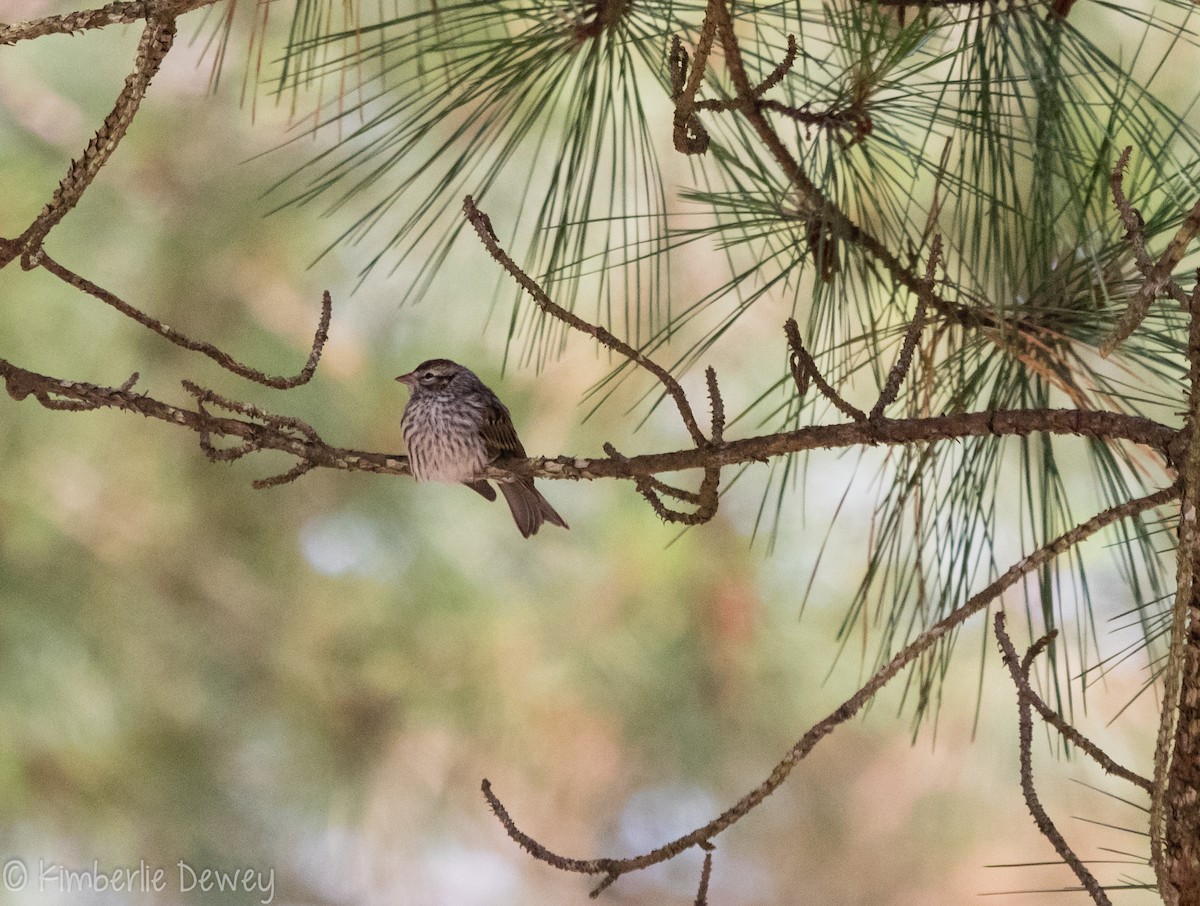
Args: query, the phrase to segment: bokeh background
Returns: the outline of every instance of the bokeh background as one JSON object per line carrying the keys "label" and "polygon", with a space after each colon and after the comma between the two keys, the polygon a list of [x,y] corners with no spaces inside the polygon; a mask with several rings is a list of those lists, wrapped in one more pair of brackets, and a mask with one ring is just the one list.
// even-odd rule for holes
{"label": "bokeh background", "polygon": [[[487,776],[521,827],[558,852],[579,857],[635,854],[706,821],[761,781],[803,730],[838,705],[868,673],[874,637],[836,638],[845,607],[861,578],[878,460],[827,452],[810,456],[807,485],[790,496],[773,545],[755,528],[768,470],[753,468],[726,492],[716,521],[685,533],[661,523],[628,484],[554,482],[543,489],[573,527],[522,540],[505,511],[466,490],[321,470],[280,488],[256,492],[249,482],[290,465],[265,453],[233,464],[210,464],[192,434],[116,412],[58,413],[4,399],[0,422],[0,853],[27,866],[31,880],[0,893],[0,903],[260,903],[265,894],[181,891],[178,866],[273,872],[273,903],[583,904],[594,881],[539,865],[508,840],[478,791]],[[267,215],[282,199],[264,194],[279,175],[323,148],[321,137],[289,143],[287,105],[241,103],[240,46],[214,92],[206,27],[192,14],[116,157],[47,244],[55,258],[195,338],[207,340],[270,373],[294,373],[305,358],[324,288],[336,299],[330,340],[314,381],[287,393],[250,386],[43,274],[0,270],[0,356],[42,373],[115,386],[137,370],[145,392],[183,403],[182,377],[309,422],[336,445],[400,453],[403,389],[391,379],[432,354],[470,363],[507,401],[531,453],[597,455],[606,439],[627,453],[684,447],[687,436],[664,409],[635,432],[636,387],[590,416],[581,398],[612,364],[579,336],[541,371],[505,356],[507,309],[495,301],[496,266],[466,240],[417,305],[397,305],[409,273],[376,274],[355,289],[367,249],[348,247],[312,261],[345,225],[305,207]],[[765,806],[719,838],[710,901],[727,906],[776,903],[917,904],[970,902],[989,892],[1001,903],[1084,902],[1073,881],[1028,819],[1018,785],[1015,698],[979,618],[962,635],[937,718],[914,735],[902,682],[821,745]],[[20,233],[111,106],[134,55],[138,26],[0,47],[0,236]],[[1106,881],[1149,880],[1145,859],[1143,799],[1078,758],[1064,760],[1041,731],[1035,755],[1043,800],[1070,840]],[[1143,658],[1131,658],[1090,689],[1076,716],[1121,761],[1148,774],[1156,718]],[[753,402],[783,367],[782,308],[766,301],[712,354],[731,412]],[[692,903],[700,859],[692,854],[622,880],[602,895],[611,903]],[[71,892],[39,868],[137,867],[165,866],[168,889],[155,895]],[[1106,621],[1131,606],[1099,539],[1090,544],[1102,656],[1138,639]],[[678,256],[674,292],[693,299],[720,283],[722,259],[695,247]],[[54,0],[1,0],[0,19],[14,21],[70,8]],[[808,595],[811,572],[838,505],[842,511]],[[1131,889],[1118,902],[1151,902],[1154,895]]]}

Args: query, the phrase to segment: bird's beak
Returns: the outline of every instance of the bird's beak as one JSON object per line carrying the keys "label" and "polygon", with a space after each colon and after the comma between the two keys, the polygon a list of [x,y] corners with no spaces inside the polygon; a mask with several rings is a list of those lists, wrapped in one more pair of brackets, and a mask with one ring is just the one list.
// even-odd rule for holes
{"label": "bird's beak", "polygon": [[414,373],[410,372],[396,377],[395,380],[411,387],[414,385],[416,379]]}

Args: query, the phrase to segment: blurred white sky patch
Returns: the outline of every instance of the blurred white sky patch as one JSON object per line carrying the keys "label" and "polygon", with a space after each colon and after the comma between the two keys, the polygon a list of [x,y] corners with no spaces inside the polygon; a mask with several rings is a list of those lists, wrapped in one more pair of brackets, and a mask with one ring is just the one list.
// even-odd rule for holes
{"label": "blurred white sky patch", "polygon": [[385,578],[403,573],[411,562],[412,552],[392,538],[384,539],[379,526],[370,518],[358,513],[341,512],[324,515],[310,520],[301,527],[299,537],[302,553],[308,563],[316,570],[325,575],[338,576],[349,574]]}
{"label": "blurred white sky patch", "polygon": [[510,859],[492,851],[451,842],[445,842],[427,849],[424,860],[428,886],[427,895],[419,900],[432,906],[505,906],[519,901],[520,885],[520,872]]}
{"label": "blurred white sky patch", "polygon": [[[642,854],[706,823],[722,810],[720,805],[710,792],[700,787],[685,785],[664,785],[642,789],[631,796],[620,816],[617,831],[619,852],[629,855]],[[656,887],[680,893],[696,890],[704,857],[699,849],[691,849],[669,861],[623,877],[618,883],[641,887]]]}

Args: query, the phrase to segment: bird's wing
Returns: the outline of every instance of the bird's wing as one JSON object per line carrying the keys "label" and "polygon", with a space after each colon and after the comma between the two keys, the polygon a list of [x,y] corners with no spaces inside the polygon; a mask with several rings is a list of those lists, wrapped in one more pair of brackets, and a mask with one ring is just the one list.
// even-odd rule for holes
{"label": "bird's wing", "polygon": [[526,453],[517,435],[507,408],[498,400],[493,400],[484,414],[483,423],[480,428],[480,433],[484,440],[489,454],[492,459],[503,457],[526,458]]}

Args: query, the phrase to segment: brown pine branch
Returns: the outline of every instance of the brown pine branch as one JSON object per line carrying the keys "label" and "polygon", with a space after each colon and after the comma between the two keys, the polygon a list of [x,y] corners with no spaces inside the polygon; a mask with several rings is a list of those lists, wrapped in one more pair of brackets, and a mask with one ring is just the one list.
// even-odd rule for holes
{"label": "brown pine branch", "polygon": [[489,805],[511,839],[537,859],[563,871],[605,876],[605,887],[621,875],[667,861],[693,847],[702,847],[751,812],[785,782],[791,772],[821,740],[857,714],[892,679],[940,640],[998,599],[1003,593],[1046,563],[1107,526],[1168,502],[1178,496],[1179,488],[1172,486],[1107,509],[1049,542],[1013,565],[1002,575],[973,597],[922,633],[875,673],[870,680],[825,718],[810,728],[787,753],[763,783],[710,822],[649,852],[626,858],[577,859],[559,855],[519,828],[485,778],[482,788]]}
{"label": "brown pine branch", "polygon": [[96,9],[75,11],[65,14],[48,16],[13,24],[0,24],[0,46],[54,34],[71,34],[118,24],[126,24],[145,19],[153,15],[175,17],[190,11],[219,2],[218,0],[140,0],[119,0]]}
{"label": "brown pine branch", "polygon": [[915,349],[924,325],[927,305],[932,295],[932,289],[942,247],[941,235],[935,235],[933,239],[926,274],[926,290],[917,294],[918,304],[912,320],[907,330],[897,359],[889,373],[879,398],[869,414],[869,419],[877,419],[881,417],[886,407],[895,400],[902,384],[910,369]]}
{"label": "brown pine branch", "polygon": [[4,253],[6,257],[0,257],[0,267],[5,266],[14,254],[22,254],[22,267],[29,269],[37,265],[43,241],[47,235],[70,211],[119,145],[136,113],[153,77],[173,44],[176,31],[174,16],[147,18],[137,50],[133,70],[127,78],[113,108],[78,160],[73,161],[51,199],[27,229]]}
{"label": "brown pine branch", "polygon": [[713,861],[713,847],[709,844],[703,844],[702,846],[705,850],[699,885],[696,897],[694,901],[694,906],[707,906],[707,896],[711,876]]}
{"label": "brown pine branch", "polygon": [[1200,422],[1200,276],[1189,300],[1190,318],[1187,352],[1189,368],[1189,391],[1182,435],[1187,441],[1184,454],[1178,458],[1180,481],[1183,487],[1176,567],[1177,590],[1173,605],[1154,767],[1154,781],[1150,815],[1151,860],[1155,870],[1159,891],[1168,906],[1200,902],[1200,527],[1196,515],[1200,502],[1200,445],[1195,440]]}
{"label": "brown pine branch", "polygon": [[[206,402],[256,420],[285,436],[301,439],[316,447],[327,448],[314,428],[301,420],[268,412],[252,405],[228,399],[207,388],[202,388],[190,381],[184,380],[181,385],[197,399],[197,411],[202,417],[203,426],[200,430],[200,446],[211,461],[234,461],[261,448],[253,441],[245,441],[236,447],[219,449],[211,444],[208,422],[211,418],[205,407]],[[252,482],[254,489],[263,489],[289,483],[297,479],[316,467],[317,463],[308,458],[300,458],[294,466],[282,473]]]}
{"label": "brown pine branch", "polygon": [[[763,109],[782,115],[807,127],[818,127],[827,131],[838,140],[842,148],[848,148],[865,140],[873,131],[874,124],[869,112],[854,106],[835,106],[822,110],[813,110],[810,101],[797,107],[771,99],[764,99],[761,105]],[[841,136],[843,129],[851,133],[849,141]]]}
{"label": "brown pine branch", "polygon": [[668,395],[672,398],[687,429],[698,448],[710,444],[699,427],[686,396],[677,381],[660,365],[601,326],[591,324],[554,302],[538,283],[526,274],[501,247],[487,215],[479,210],[471,196],[464,198],[464,212],[488,252],[533,299],[542,311],[556,318],[576,330],[587,335],[650,373],[662,384]]}
{"label": "brown pine branch", "polygon": [[1132,335],[1145,318],[1158,294],[1165,291],[1187,308],[1189,298],[1172,278],[1173,271],[1186,254],[1188,246],[1200,230],[1200,199],[1195,203],[1157,261],[1153,261],[1147,252],[1143,221],[1139,212],[1128,202],[1123,190],[1123,179],[1133,146],[1128,146],[1121,154],[1110,178],[1110,184],[1115,204],[1127,229],[1128,240],[1135,253],[1135,259],[1145,279],[1142,285],[1129,300],[1126,308],[1113,329],[1099,345],[1099,353],[1107,358],[1119,344]]}
{"label": "brown pine branch", "polygon": [[[1167,457],[1180,437],[1177,430],[1142,417],[1104,411],[1060,410],[1001,410],[906,419],[891,419],[806,427],[787,432],[743,438],[716,445],[612,459],[565,455],[505,461],[504,467],[490,466],[486,478],[509,479],[514,475],[573,480],[630,479],[677,471],[727,467],[815,449],[834,449],[868,445],[905,445],[986,436],[1023,436],[1044,433],[1139,443]],[[314,467],[400,475],[410,474],[405,456],[334,447],[295,436],[269,425],[213,416],[206,420],[198,413],[125,389],[72,381],[40,374],[0,359],[0,376],[14,400],[76,401],[88,404],[88,408],[109,408],[138,414],[200,433],[206,424],[211,435],[251,440],[263,449],[279,450],[311,461]]]}
{"label": "brown pine branch", "polygon": [[716,34],[716,22],[706,13],[694,55],[690,61],[679,37],[675,36],[672,41],[671,54],[673,87],[672,98],[675,102],[673,122],[673,142],[677,151],[686,154],[700,154],[706,151],[710,141],[708,133],[695,114],[696,96],[702,83],[708,59]]}
{"label": "brown pine branch", "polygon": [[[709,466],[705,468],[701,485],[697,492],[690,492],[667,484],[652,476],[633,476],[636,488],[658,516],[666,522],[688,525],[701,524],[711,520],[717,510],[720,467]],[[668,507],[663,501],[662,494],[697,506],[696,510],[690,513]],[[611,459],[624,463],[630,461],[610,443],[605,443],[602,448]]]}
{"label": "brown pine branch", "polygon": [[271,414],[252,406],[227,400],[199,387],[198,402],[230,407],[247,414],[247,418],[222,417],[171,404],[131,390],[129,386],[113,387],[71,381],[39,374],[0,359],[0,375],[10,396],[19,402],[31,396],[47,408],[62,408],[61,403],[80,403],[82,408],[96,409],[105,408],[135,413],[211,437],[227,437],[249,443],[256,450],[275,450],[288,453],[316,467],[399,475],[410,475],[406,457],[341,448],[321,442],[312,429],[306,432],[299,420]]}
{"label": "brown pine branch", "polygon": [[726,417],[722,398],[717,381],[715,369],[709,366],[705,372],[710,402],[711,420],[711,442],[715,445],[722,444]]}
{"label": "brown pine branch", "polygon": [[[842,241],[856,246],[881,265],[893,281],[916,294],[928,293],[928,304],[948,322],[966,328],[997,332],[994,336],[1022,335],[1037,330],[1036,325],[999,315],[981,306],[960,305],[926,287],[924,278],[871,233],[857,224],[817,187],[764,113],[773,106],[759,96],[744,66],[736,33],[725,0],[709,0],[697,50],[682,93],[676,88],[676,148],[687,153],[697,153],[680,145],[681,126],[701,128],[694,115],[695,91],[699,89],[714,34],[720,38],[735,97],[729,106],[743,115],[781,171],[794,195],[794,211],[780,216],[799,217],[808,223],[807,233],[813,255],[827,280],[838,267],[837,243]],[[672,56],[673,78],[677,87],[680,67],[686,67],[686,56],[680,44]],[[859,112],[869,123],[869,112]],[[704,132],[704,148],[709,141]]]}
{"label": "brown pine branch", "polygon": [[790,351],[790,367],[799,394],[802,398],[810,383],[816,386],[821,393],[840,411],[856,422],[862,423],[868,419],[867,415],[847,401],[824,379],[815,361],[804,346],[795,319],[790,317],[785,323],[784,328]]}
{"label": "brown pine branch", "polygon": [[[798,54],[798,45],[794,35],[788,35],[785,56],[772,72],[761,82],[752,88],[752,96],[760,99],[765,92],[777,86],[791,69]],[[693,105],[695,110],[722,112],[734,110],[744,102],[742,98],[736,96],[731,98],[717,98],[698,101]],[[761,104],[768,105],[771,101],[761,100]]]}
{"label": "brown pine branch", "polygon": [[305,460],[299,460],[293,467],[286,471],[270,477],[255,480],[251,483],[253,488],[259,490],[278,486],[292,482],[315,468],[314,464]]}
{"label": "brown pine branch", "polygon": [[1152,781],[1121,765],[1076,728],[1071,725],[1057,712],[1048,705],[1030,684],[1026,684],[1021,690],[1033,707],[1045,721],[1059,731],[1065,738],[1090,757],[1107,773],[1125,780],[1148,792],[1152,791],[1153,785]]}
{"label": "brown pine branch", "polygon": [[321,314],[307,361],[299,373],[292,376],[270,376],[257,369],[238,361],[224,351],[209,343],[193,340],[85,278],[71,271],[43,253],[38,263],[43,268],[73,287],[95,298],[178,346],[204,355],[231,373],[271,388],[285,390],[306,384],[314,374],[328,337],[332,311],[331,295],[327,290],[323,293]]}
{"label": "brown pine branch", "polygon": [[1034,643],[1023,658],[1019,658],[1011,640],[1005,629],[1005,617],[1002,611],[995,614],[994,629],[1002,654],[1004,662],[1017,689],[1020,761],[1020,781],[1026,804],[1039,830],[1051,843],[1060,857],[1072,870],[1098,906],[1111,906],[1111,902],[1097,880],[1070,847],[1039,800],[1034,783],[1032,764],[1032,742],[1033,726],[1031,700],[1032,691],[1029,680],[1029,671],[1036,656],[1048,646],[1056,633],[1046,635]]}

